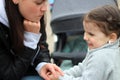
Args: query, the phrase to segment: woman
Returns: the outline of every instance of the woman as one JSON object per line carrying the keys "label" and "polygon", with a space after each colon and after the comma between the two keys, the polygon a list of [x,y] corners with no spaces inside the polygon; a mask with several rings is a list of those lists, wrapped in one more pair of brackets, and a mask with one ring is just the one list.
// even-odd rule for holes
{"label": "woman", "polygon": [[[49,71],[55,74],[55,70],[61,71],[60,70],[56,65],[49,63],[50,62],[50,58],[49,53],[48,46],[46,43],[46,37],[44,21],[44,14],[47,8],[46,1],[47,0],[0,0],[1,5],[0,6],[0,48],[0,80],[20,80],[23,76],[28,75],[29,75],[32,73],[37,73],[35,72],[37,71],[38,74],[47,80],[49,80],[46,74]],[[37,70],[35,71],[34,68],[35,68]]]}

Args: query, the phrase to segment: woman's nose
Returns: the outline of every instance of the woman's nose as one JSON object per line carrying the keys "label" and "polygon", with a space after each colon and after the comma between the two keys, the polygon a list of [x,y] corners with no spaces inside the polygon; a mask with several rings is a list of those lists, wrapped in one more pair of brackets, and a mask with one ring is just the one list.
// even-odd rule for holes
{"label": "woman's nose", "polygon": [[47,9],[47,3],[43,3],[43,5],[41,7],[41,11],[46,11]]}

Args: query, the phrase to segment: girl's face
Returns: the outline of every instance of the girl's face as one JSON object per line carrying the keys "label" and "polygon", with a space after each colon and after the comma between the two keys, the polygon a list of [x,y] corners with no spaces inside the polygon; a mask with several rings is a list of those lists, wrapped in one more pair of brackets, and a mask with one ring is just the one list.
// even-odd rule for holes
{"label": "girl's face", "polygon": [[104,33],[100,31],[99,27],[94,23],[90,22],[87,22],[86,24],[85,20],[83,23],[85,32],[84,35],[84,41],[85,39],[88,45],[89,49],[94,49],[102,46],[108,42],[109,41],[109,37],[104,34]]}
{"label": "girl's face", "polygon": [[12,1],[16,1],[18,5],[19,9],[20,12],[22,16],[26,19],[31,21],[36,22],[40,21],[41,18],[44,14],[47,9],[47,5],[46,0],[14,0]]}

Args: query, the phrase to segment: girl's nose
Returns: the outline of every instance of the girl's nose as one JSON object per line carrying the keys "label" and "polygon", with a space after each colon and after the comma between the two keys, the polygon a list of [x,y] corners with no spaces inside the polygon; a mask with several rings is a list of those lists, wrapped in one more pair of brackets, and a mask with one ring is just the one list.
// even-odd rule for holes
{"label": "girl's nose", "polygon": [[86,32],[85,34],[84,32],[84,40],[86,40],[87,42],[88,38]]}

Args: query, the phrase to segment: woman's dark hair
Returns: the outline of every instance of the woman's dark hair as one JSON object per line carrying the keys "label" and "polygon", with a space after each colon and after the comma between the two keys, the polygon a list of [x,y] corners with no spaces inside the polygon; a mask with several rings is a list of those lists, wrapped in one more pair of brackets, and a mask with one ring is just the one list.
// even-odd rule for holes
{"label": "woman's dark hair", "polygon": [[119,38],[120,36],[120,11],[117,6],[108,5],[104,5],[104,6],[94,9],[87,14],[85,15],[84,20],[86,22],[93,22],[98,25],[98,26],[100,29],[106,36],[112,33],[112,32],[116,33]]}
{"label": "woman's dark hair", "polygon": [[[6,6],[5,7],[8,19],[10,27],[10,37],[12,45],[11,47],[14,51],[18,52],[22,50],[24,46],[23,44],[24,36],[24,30],[23,19],[24,19],[20,13],[18,9],[18,5],[14,4],[12,0],[5,0],[5,4]],[[42,16],[41,23],[41,27],[42,27],[46,26],[44,24],[44,19]]]}

